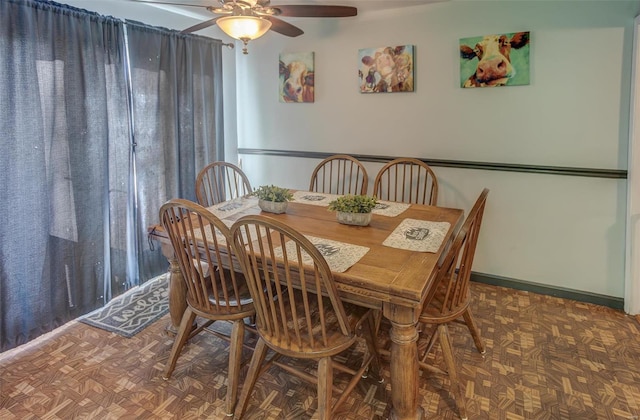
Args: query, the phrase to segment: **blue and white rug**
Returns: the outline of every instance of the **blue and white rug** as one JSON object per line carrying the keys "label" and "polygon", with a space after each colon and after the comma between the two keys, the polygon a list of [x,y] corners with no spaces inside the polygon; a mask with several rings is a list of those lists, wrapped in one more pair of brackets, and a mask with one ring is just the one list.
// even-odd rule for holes
{"label": "blue and white rug", "polygon": [[168,311],[168,274],[164,274],[124,293],[114,299],[105,306],[78,319],[80,322],[115,333],[128,338],[132,337],[165,315]]}

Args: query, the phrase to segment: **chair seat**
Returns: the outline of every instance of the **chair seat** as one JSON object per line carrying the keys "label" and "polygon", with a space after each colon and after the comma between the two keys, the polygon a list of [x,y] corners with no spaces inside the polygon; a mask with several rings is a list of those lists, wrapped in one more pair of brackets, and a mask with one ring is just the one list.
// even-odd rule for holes
{"label": "chair seat", "polygon": [[469,306],[470,300],[468,299],[457,305],[450,307],[445,307],[445,304],[448,302],[446,292],[447,294],[447,287],[446,282],[441,282],[432,298],[428,303],[424,305],[423,310],[420,316],[420,322],[430,324],[437,324],[449,322],[462,316]]}
{"label": "chair seat", "polygon": [[[263,329],[258,325],[257,329],[269,347],[273,347],[277,348],[279,352],[284,353],[290,352],[290,355],[300,358],[305,358],[305,354],[311,359],[336,354],[348,348],[354,343],[357,338],[355,333],[350,336],[346,336],[340,332],[340,327],[335,313],[331,311],[326,311],[326,307],[331,307],[328,301],[328,297],[323,299],[325,310],[325,322],[329,333],[327,336],[327,344],[323,346],[322,351],[312,352],[303,349],[317,347],[304,338],[300,344],[290,341],[286,341],[281,337],[296,337],[295,328],[306,330],[305,320],[301,317],[291,320],[287,324],[288,334],[282,334],[281,332],[276,336]],[[357,305],[343,303],[347,316],[347,320],[351,331],[357,331],[361,324],[371,312],[371,310]],[[313,313],[318,313],[317,304],[314,302],[309,305]],[[316,333],[321,328],[317,322],[312,330]],[[297,295],[296,297],[297,301],[302,302]],[[308,334],[302,337],[309,338]],[[302,308],[298,313],[303,313]]]}
{"label": "chair seat", "polygon": [[[248,305],[253,302],[248,286],[244,278],[243,274],[239,273],[234,273],[237,279],[239,284],[238,295],[240,301],[239,304],[242,305]],[[223,299],[224,295],[221,287],[219,287],[218,292],[219,300],[216,299],[216,295],[210,290],[209,297],[209,301],[214,304],[218,304],[222,306],[230,305],[233,306],[239,305],[234,295],[227,299]],[[230,273],[228,269],[223,269],[226,273],[226,278],[230,278]]]}
{"label": "chair seat", "polygon": [[[237,314],[241,312],[253,311],[253,301],[248,286],[244,280],[244,276],[240,273],[235,273],[236,278],[239,280],[237,299],[235,294],[227,297],[220,282],[216,282],[217,290],[216,294],[212,289],[212,282],[207,278],[207,285],[208,301],[212,306],[206,308],[201,304],[187,296],[187,304],[197,311],[205,311],[210,314],[215,313],[218,315],[223,315],[226,313]],[[223,269],[225,272],[225,278],[229,279],[231,275],[228,269]],[[230,283],[226,285],[227,291],[232,290],[232,284]],[[216,270],[220,269],[216,266]],[[242,306],[246,309],[241,309]],[[218,309],[216,312],[216,306]]]}

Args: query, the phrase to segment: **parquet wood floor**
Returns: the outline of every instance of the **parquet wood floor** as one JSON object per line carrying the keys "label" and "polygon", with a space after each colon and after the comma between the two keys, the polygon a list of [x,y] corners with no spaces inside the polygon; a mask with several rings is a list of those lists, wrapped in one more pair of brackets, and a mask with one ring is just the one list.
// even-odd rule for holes
{"label": "parquet wood floor", "polygon": [[[451,328],[455,353],[466,394],[470,419],[640,419],[640,324],[638,319],[608,308],[547,296],[474,283],[472,289],[475,299],[473,310],[487,347],[485,359],[476,351],[469,333],[462,324]],[[173,340],[163,333],[168,315],[130,340],[76,321],[20,349],[0,354],[0,419],[223,419],[222,410],[226,388],[226,342],[205,333],[197,337],[186,347],[171,380],[165,381],[160,377]],[[290,377],[274,366],[257,384],[246,419],[295,419],[312,417],[315,407],[315,389]],[[389,415],[388,371],[387,382],[381,385],[369,378],[362,380],[336,418],[355,420],[386,419]],[[419,398],[428,419],[457,419],[457,413],[445,378],[422,376]],[[439,349],[434,356],[437,363],[440,358]]]}

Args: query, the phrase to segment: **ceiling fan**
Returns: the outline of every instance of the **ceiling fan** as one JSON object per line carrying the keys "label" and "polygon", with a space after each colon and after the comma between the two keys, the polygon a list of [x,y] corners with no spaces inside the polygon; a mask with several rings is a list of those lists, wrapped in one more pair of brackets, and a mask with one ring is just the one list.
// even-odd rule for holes
{"label": "ceiling fan", "polygon": [[272,6],[270,0],[215,0],[219,5],[200,5],[184,3],[174,3],[150,0],[133,0],[139,2],[204,8],[218,16],[197,24],[182,31],[184,33],[191,33],[217,24],[220,29],[231,37],[244,42],[243,54],[248,54],[247,45],[249,41],[259,38],[270,29],[285,36],[296,37],[304,33],[301,29],[275,16],[296,17],[348,17],[357,15],[357,8],[346,6],[316,5],[288,5]]}

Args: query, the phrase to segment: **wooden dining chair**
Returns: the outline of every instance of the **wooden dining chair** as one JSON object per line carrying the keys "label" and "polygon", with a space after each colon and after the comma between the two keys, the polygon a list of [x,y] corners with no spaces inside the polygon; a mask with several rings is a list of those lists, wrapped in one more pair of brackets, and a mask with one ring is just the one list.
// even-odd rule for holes
{"label": "wooden dining chair", "polygon": [[[242,418],[259,375],[269,366],[275,365],[303,380],[317,385],[318,404],[317,413],[320,420],[333,419],[333,413],[346,399],[364,373],[371,367],[370,373],[379,377],[380,368],[371,310],[341,301],[328,264],[318,249],[299,232],[275,219],[259,215],[242,217],[232,226],[231,231],[238,256],[253,297],[256,309],[256,327],[259,338],[248,370],[235,413],[236,418]],[[367,349],[359,366],[351,367],[339,362],[334,357],[353,347],[360,337],[364,337]],[[292,359],[304,359],[317,362],[317,375],[313,375],[290,364]],[[351,375],[347,386],[333,387],[334,370]],[[266,361],[268,348],[275,353]],[[280,356],[286,356],[288,363],[279,362]],[[332,404],[332,395],[336,393],[336,401]]]}
{"label": "wooden dining chair", "polygon": [[[448,324],[462,318],[470,331],[477,349],[483,356],[486,350],[469,307],[471,299],[469,288],[471,270],[483,216],[487,197],[489,190],[485,188],[479,196],[461,228],[456,235],[437,274],[436,285],[427,296],[419,321],[426,326],[434,327],[425,351],[421,357],[419,365],[422,369],[439,374],[448,374],[450,381],[450,391],[453,395],[457,404],[461,419],[467,419],[466,405],[457,374],[449,331]],[[444,370],[427,362],[427,357],[436,342],[440,342],[445,366]],[[423,334],[427,332],[429,328],[423,328]]]}
{"label": "wooden dining chair", "polygon": [[311,176],[309,191],[332,194],[347,195],[362,195],[367,194],[368,184],[368,177],[367,172],[364,166],[360,161],[353,157],[348,155],[341,154],[328,157],[318,164],[314,170]]}
{"label": "wooden dining chair", "polygon": [[434,172],[427,164],[417,159],[411,158],[399,158],[389,162],[380,169],[374,181],[374,190],[373,195],[381,200],[409,203],[415,204],[436,205],[438,196],[438,182]]}
{"label": "wooden dining chair", "polygon": [[231,163],[222,161],[216,161],[203,168],[198,174],[196,180],[196,195],[198,203],[205,207],[209,207],[222,202],[244,196],[251,193],[252,189],[248,178],[244,172],[237,166]]}
{"label": "wooden dining chair", "polygon": [[[237,397],[245,330],[244,318],[251,318],[255,316],[254,305],[243,275],[222,267],[226,265],[230,267],[231,251],[223,252],[223,249],[230,249],[231,239],[230,231],[219,219],[197,203],[182,199],[173,199],[164,204],[160,210],[160,219],[170,239],[187,288],[187,307],[182,318],[163,376],[166,381],[170,378],[175,368],[179,356],[187,340],[202,331],[206,331],[230,341],[228,369],[228,381],[225,408],[228,415],[232,415]],[[232,323],[231,335],[226,337],[206,328],[215,321],[228,321]],[[192,332],[196,316],[209,320]]]}

